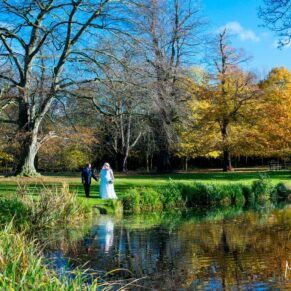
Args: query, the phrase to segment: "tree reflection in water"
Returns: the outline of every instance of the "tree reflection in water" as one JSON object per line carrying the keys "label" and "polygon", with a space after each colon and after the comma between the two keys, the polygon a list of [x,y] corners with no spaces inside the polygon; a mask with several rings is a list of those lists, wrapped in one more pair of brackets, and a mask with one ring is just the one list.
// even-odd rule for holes
{"label": "tree reflection in water", "polygon": [[[115,219],[111,217],[102,217],[85,238],[74,243],[74,247],[68,247],[62,252],[66,257],[78,259],[80,266],[87,262],[87,267],[97,270],[107,271],[118,268],[129,269],[137,278],[147,276],[140,284],[152,289],[165,290],[174,290],[180,288],[185,288],[189,290],[214,290],[231,289],[272,290],[276,288],[291,288],[291,281],[284,279],[285,266],[286,260],[291,259],[291,246],[289,237],[291,233],[291,210],[276,210],[262,217],[252,212],[248,212],[233,218],[226,218],[217,221],[207,220],[200,220],[195,218],[179,219],[175,218],[176,224],[169,223],[171,217],[158,216],[154,218],[150,216],[139,216],[120,219]],[[122,278],[126,277],[128,273],[120,272],[117,277]]]}

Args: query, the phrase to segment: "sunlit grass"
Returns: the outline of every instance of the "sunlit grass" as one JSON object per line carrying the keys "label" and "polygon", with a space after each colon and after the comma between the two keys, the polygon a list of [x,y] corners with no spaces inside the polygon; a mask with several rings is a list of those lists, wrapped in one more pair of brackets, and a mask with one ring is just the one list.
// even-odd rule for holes
{"label": "sunlit grass", "polygon": [[[123,175],[115,174],[115,189],[119,198],[122,198],[129,189],[135,187],[156,187],[168,184],[170,180],[185,183],[199,182],[206,183],[227,183],[238,182],[249,185],[255,180],[259,178],[262,172],[231,172],[227,173],[219,172],[205,172],[201,173],[174,173],[162,175]],[[47,187],[61,187],[62,183],[67,183],[73,193],[77,194],[79,202],[84,201],[88,206],[96,204],[106,208],[109,202],[99,199],[99,183],[92,181],[91,190],[91,196],[89,199],[85,199],[84,190],[81,181],[79,173],[73,173],[71,174],[45,174],[38,178],[23,178],[7,177],[9,178],[0,177],[0,196],[6,196],[14,193],[19,185],[26,185],[31,195],[37,195],[44,185]],[[280,182],[282,182],[291,187],[291,171],[279,171],[277,172],[265,172],[273,184]]]}

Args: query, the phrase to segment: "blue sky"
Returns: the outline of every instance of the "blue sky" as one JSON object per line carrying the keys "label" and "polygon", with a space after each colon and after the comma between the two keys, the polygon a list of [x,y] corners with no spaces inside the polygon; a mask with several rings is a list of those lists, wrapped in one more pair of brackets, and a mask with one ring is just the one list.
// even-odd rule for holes
{"label": "blue sky", "polygon": [[257,8],[264,1],[260,0],[201,0],[201,2],[203,13],[209,21],[209,29],[212,31],[216,31],[220,28],[226,26],[232,31],[233,37],[233,46],[244,49],[248,55],[252,55],[252,59],[248,64],[248,68],[255,71],[263,77],[274,67],[284,66],[291,70],[291,46],[280,49],[276,48],[276,38],[273,33],[266,28],[260,26],[262,22],[257,15]]}

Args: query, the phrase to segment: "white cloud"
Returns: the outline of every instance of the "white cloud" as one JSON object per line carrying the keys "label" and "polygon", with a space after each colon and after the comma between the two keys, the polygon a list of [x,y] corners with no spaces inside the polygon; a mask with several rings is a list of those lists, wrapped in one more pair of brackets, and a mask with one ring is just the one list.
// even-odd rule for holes
{"label": "white cloud", "polygon": [[271,36],[272,35],[268,32],[265,32],[261,33],[261,35],[263,38],[267,38]]}
{"label": "white cloud", "polygon": [[244,41],[248,41],[259,42],[260,40],[260,39],[256,34],[255,32],[249,29],[244,29],[246,28],[242,27],[240,23],[236,21],[232,21],[227,23],[223,26],[219,28],[219,31],[226,29],[232,34],[236,35],[240,40]]}

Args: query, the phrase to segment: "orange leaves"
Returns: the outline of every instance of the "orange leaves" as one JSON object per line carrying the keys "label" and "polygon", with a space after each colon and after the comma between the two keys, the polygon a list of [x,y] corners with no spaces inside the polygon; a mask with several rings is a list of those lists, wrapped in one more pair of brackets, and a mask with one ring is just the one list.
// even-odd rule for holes
{"label": "orange leaves", "polygon": [[[224,76],[224,84],[214,82],[202,83],[196,83],[193,81],[192,88],[195,88],[195,93],[187,104],[188,108],[191,112],[186,124],[181,131],[181,139],[179,156],[207,156],[208,153],[221,151],[223,146],[227,145],[234,156],[252,156],[273,157],[278,156],[283,158],[290,156],[291,152],[291,73],[285,68],[274,68],[263,82],[256,84],[255,76],[251,73],[245,73],[237,68]],[[227,136],[223,142],[220,130],[221,124],[228,121]]]}

